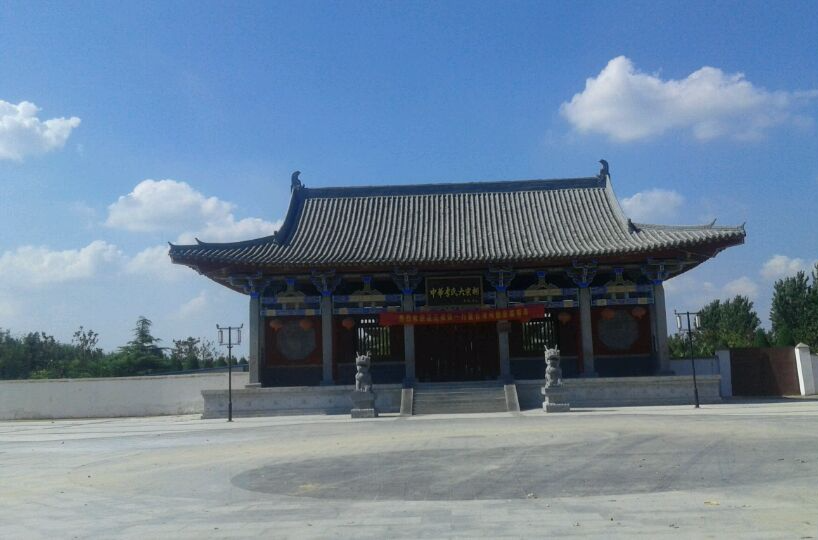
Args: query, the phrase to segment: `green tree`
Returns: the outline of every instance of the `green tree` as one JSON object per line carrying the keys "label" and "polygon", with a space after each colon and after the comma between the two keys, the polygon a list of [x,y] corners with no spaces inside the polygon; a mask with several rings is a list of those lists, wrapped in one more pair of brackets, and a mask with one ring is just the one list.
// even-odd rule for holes
{"label": "green tree", "polygon": [[173,340],[174,346],[171,352],[171,367],[175,370],[192,370],[199,369],[199,360],[198,356],[199,352],[198,348],[200,339],[189,337],[183,340]]}
{"label": "green tree", "polygon": [[760,320],[753,307],[753,303],[746,297],[738,295],[732,299],[722,302],[715,300],[700,310],[701,332],[703,347],[711,355],[719,348],[749,347],[753,345],[756,333],[760,326]]}
{"label": "green tree", "polygon": [[752,347],[765,348],[771,346],[770,333],[759,327],[755,334],[753,343]]}
{"label": "green tree", "polygon": [[210,340],[202,338],[199,348],[199,356],[202,369],[203,368],[209,369],[214,367],[216,358],[218,356],[218,352],[214,343]]}
{"label": "green tree", "polygon": [[113,362],[113,374],[119,376],[150,374],[159,371],[167,371],[171,366],[166,359],[163,351],[159,344],[161,340],[153,336],[151,332],[152,322],[144,316],[140,316],[137,320],[134,330],[134,338],[121,348],[119,353]]}
{"label": "green tree", "polygon": [[54,337],[41,332],[32,332],[23,337],[22,342],[23,350],[31,377],[44,378],[63,378],[68,376],[68,365],[73,356],[72,347],[56,341]]}
{"label": "green tree", "polygon": [[[754,309],[753,304],[747,297],[738,295],[732,299],[725,301],[715,300],[702,308],[699,312],[701,327],[692,333],[693,349],[694,356],[712,356],[718,348],[753,347],[761,330],[760,320]],[[668,343],[671,355],[675,357],[684,357],[689,356],[689,350],[688,337],[686,331],[669,337]]]}
{"label": "green tree", "polygon": [[776,281],[774,288],[770,316],[774,344],[781,346],[791,346],[801,342],[814,346],[818,346],[818,264],[811,273],[811,282],[805,272],[799,271],[796,275]]}
{"label": "green tree", "polygon": [[781,346],[789,346],[796,345],[795,341],[803,335],[803,324],[808,312],[809,296],[809,285],[807,277],[803,271],[799,271],[796,275],[775,281],[770,316],[775,344]]}
{"label": "green tree", "polygon": [[91,329],[86,330],[81,326],[73,335],[72,343],[74,347],[74,358],[69,365],[68,369],[70,377],[90,377],[103,375],[104,371],[99,361],[103,356],[102,349],[98,348],[99,335]]}

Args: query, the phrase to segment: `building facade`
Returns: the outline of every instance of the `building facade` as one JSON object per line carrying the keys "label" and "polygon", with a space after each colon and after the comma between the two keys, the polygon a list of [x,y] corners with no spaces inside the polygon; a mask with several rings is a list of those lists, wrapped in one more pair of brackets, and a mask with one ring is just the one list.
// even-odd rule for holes
{"label": "building facade", "polygon": [[664,282],[704,262],[726,248],[744,242],[744,227],[666,226],[634,223],[624,215],[612,190],[606,162],[597,176],[571,179],[354,187],[306,188],[294,172],[290,205],[283,226],[272,236],[240,242],[171,245],[170,258],[249,298],[250,382],[257,386],[287,386],[353,384],[356,353],[370,352],[375,384],[456,381],[542,379],[544,347],[560,347],[564,377],[653,375],[670,373]]}

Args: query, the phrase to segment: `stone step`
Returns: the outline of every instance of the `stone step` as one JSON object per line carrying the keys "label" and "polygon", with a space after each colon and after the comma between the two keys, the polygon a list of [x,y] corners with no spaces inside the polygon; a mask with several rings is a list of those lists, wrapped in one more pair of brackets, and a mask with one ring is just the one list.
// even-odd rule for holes
{"label": "stone step", "polygon": [[424,390],[428,389],[449,388],[497,388],[503,384],[496,380],[486,380],[484,381],[466,381],[452,382],[426,383],[420,382],[415,384],[415,388]]}
{"label": "stone step", "polygon": [[433,407],[421,405],[417,405],[415,410],[413,411],[414,415],[441,414],[472,413],[507,412],[507,407],[503,404],[490,405],[489,404],[474,404],[454,406],[438,407],[440,406]]}
{"label": "stone step", "polygon": [[505,394],[501,391],[497,392],[487,393],[455,393],[451,394],[441,393],[427,394],[419,391],[415,396],[415,400],[430,401],[436,400],[445,401],[477,401],[495,398],[500,399],[505,399]]}
{"label": "stone step", "polygon": [[470,402],[452,403],[436,402],[432,403],[424,402],[415,402],[413,406],[413,412],[424,411],[438,411],[445,412],[449,410],[460,408],[466,408],[478,411],[483,409],[495,411],[496,410],[507,410],[507,406],[505,402],[495,401],[485,402],[487,401],[480,401],[478,402]]}
{"label": "stone step", "polygon": [[471,407],[494,406],[505,407],[506,405],[505,399],[487,399],[485,400],[457,401],[432,401],[416,400],[414,404],[416,408],[421,406],[430,407]]}
{"label": "stone step", "polygon": [[456,383],[417,385],[414,390],[413,414],[417,415],[428,414],[497,412],[504,412],[508,411],[504,388],[494,381],[483,383]]}
{"label": "stone step", "polygon": [[446,399],[455,400],[459,399],[464,400],[489,398],[493,396],[498,397],[504,397],[502,389],[500,390],[489,393],[465,392],[427,392],[421,391],[416,393],[423,399]]}
{"label": "stone step", "polygon": [[413,413],[416,416],[436,415],[447,414],[471,414],[492,413],[507,412],[506,408],[498,408],[475,407],[471,408],[463,408],[427,409],[421,408],[417,411]]}

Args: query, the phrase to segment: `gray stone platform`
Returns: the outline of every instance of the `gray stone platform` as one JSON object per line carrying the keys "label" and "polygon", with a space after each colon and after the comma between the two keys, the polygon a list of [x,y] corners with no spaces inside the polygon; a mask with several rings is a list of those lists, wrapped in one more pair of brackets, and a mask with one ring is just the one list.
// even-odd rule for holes
{"label": "gray stone platform", "polygon": [[[573,407],[610,407],[633,406],[672,405],[692,404],[694,400],[693,379],[689,376],[655,376],[653,377],[577,378],[563,379],[562,391],[564,400]],[[516,381],[517,391],[521,409],[541,409],[543,402],[542,388],[544,380]],[[719,375],[704,375],[697,378],[700,399],[701,403],[717,403],[721,401]]]}
{"label": "gray stone platform", "polygon": [[[351,385],[328,386],[242,388],[233,390],[233,408],[234,416],[244,417],[263,416],[325,414],[340,414],[349,415],[352,404],[350,395],[355,387]],[[204,407],[202,418],[227,418],[228,395],[227,390],[207,390],[202,392]],[[376,386],[376,410],[385,413],[396,413],[400,411],[402,386],[397,384]]]}
{"label": "gray stone platform", "polygon": [[[693,403],[692,376],[662,376],[574,379],[563,379],[564,399],[574,407],[610,407],[636,405],[673,405]],[[234,417],[319,414],[350,414],[350,396],[354,385],[331,386],[279,387],[261,388],[240,388],[233,391]],[[516,393],[498,383],[484,383],[482,386],[500,390],[480,406],[456,389],[470,386],[459,384],[419,385],[431,400],[428,407],[420,406],[421,413],[516,411],[522,409],[542,409],[543,398],[541,391],[544,380],[525,380],[515,382]],[[397,384],[376,386],[376,410],[382,413],[401,413],[402,386]],[[227,418],[227,390],[204,390],[202,394],[204,401],[203,418]],[[698,379],[701,403],[716,403],[720,401],[718,375],[702,375]],[[412,414],[410,406],[403,413]]]}

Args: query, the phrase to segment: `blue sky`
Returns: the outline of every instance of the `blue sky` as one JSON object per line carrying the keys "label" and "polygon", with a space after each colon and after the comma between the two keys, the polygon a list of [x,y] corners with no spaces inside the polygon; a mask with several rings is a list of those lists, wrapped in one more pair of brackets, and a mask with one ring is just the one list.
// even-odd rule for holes
{"label": "blue sky", "polygon": [[238,239],[270,233],[287,208],[290,172],[300,168],[303,182],[312,186],[588,176],[596,173],[602,156],[610,162],[614,189],[635,221],[747,224],[748,242],[668,284],[668,309],[698,308],[709,299],[751,294],[766,323],[772,281],[818,260],[818,31],[818,3],[805,2],[495,2],[61,3],[0,2],[0,327],[17,332],[44,330],[66,341],[80,324],[98,330],[107,349],[126,342],[137,315],[148,315],[162,339],[215,335],[215,325],[246,321],[247,300],[186,269],[171,267],[160,246],[197,235],[206,240]]}

